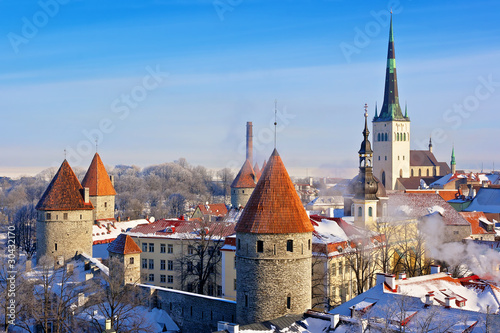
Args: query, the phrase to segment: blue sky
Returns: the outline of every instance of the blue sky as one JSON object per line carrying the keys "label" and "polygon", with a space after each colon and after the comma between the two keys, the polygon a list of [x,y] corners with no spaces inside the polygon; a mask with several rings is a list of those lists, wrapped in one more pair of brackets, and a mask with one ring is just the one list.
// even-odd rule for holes
{"label": "blue sky", "polygon": [[375,102],[382,105],[389,25],[388,14],[392,6],[400,100],[407,103],[411,121],[412,149],[423,149],[431,134],[437,159],[448,161],[454,144],[458,167],[465,169],[500,168],[499,125],[500,85],[500,27],[497,19],[500,3],[493,1],[354,1],[329,0],[306,1],[214,0],[144,1],[46,0],[36,1],[0,0],[1,29],[0,54],[0,106],[3,122],[0,138],[0,174],[32,173],[61,163],[66,149],[71,166],[87,168],[95,151],[94,140],[99,139],[99,152],[106,164],[153,165],[184,157],[192,164],[200,164],[211,168],[240,167],[244,158],[245,122],[253,121],[258,163],[269,156],[273,148],[274,100],[278,100],[278,149],[288,169],[296,176],[315,175],[352,176],[357,166],[357,150],[362,139],[363,105],[368,102],[373,116]]}

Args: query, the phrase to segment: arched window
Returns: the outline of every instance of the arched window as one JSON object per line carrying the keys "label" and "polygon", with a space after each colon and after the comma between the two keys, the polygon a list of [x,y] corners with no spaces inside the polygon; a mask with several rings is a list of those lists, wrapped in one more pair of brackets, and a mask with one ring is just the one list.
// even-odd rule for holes
{"label": "arched window", "polygon": [[385,171],[383,171],[382,174],[381,178],[382,182],[382,183],[384,186],[384,187],[386,186],[385,177],[386,179],[385,175]]}
{"label": "arched window", "polygon": [[406,133],[403,133],[403,141],[406,141]]}
{"label": "arched window", "polygon": [[361,217],[362,215],[362,208],[360,207],[358,207],[358,216]]}
{"label": "arched window", "polygon": [[414,175],[414,171],[415,170],[411,169],[411,177],[415,176]]}
{"label": "arched window", "polygon": [[368,214],[371,218],[373,215],[373,209],[374,208],[370,207],[368,209]]}
{"label": "arched window", "polygon": [[429,169],[427,169],[427,173],[426,173],[428,177],[429,175]]}
{"label": "arched window", "polygon": [[377,141],[381,141],[381,135],[379,132],[377,136]]}
{"label": "arched window", "polygon": [[419,167],[419,178],[421,175],[421,169]]}
{"label": "arched window", "polygon": [[400,135],[398,132],[396,135],[396,141],[400,141]]}
{"label": "arched window", "polygon": [[385,133],[385,141],[388,141],[388,135],[389,134]]}

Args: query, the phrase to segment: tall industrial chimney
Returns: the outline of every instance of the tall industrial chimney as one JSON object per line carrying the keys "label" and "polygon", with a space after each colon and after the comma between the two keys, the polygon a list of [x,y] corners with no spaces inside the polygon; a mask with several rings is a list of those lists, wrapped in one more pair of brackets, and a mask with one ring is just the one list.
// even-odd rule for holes
{"label": "tall industrial chimney", "polygon": [[253,137],[252,122],[247,122],[247,126],[246,145],[246,158],[250,163],[250,165],[253,165]]}

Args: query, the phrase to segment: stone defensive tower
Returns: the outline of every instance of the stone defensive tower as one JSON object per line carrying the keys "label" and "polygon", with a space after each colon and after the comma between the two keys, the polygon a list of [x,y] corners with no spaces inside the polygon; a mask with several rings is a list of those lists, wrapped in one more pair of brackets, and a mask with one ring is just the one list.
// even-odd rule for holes
{"label": "stone defensive tower", "polygon": [[253,135],[252,122],[247,122],[246,141],[246,159],[242,167],[231,185],[231,204],[233,208],[245,207],[245,206],[251,195],[255,187],[258,180],[257,172],[252,168],[253,154],[253,140],[252,142]]}
{"label": "stone defensive tower", "polygon": [[[131,284],[140,283],[140,255],[142,252],[138,245],[133,240],[129,235],[121,234],[108,246],[108,250],[110,262],[110,277],[113,279],[118,279],[122,281],[122,284],[133,283]],[[115,258],[119,263],[113,261]]]}
{"label": "stone defensive tower", "polygon": [[313,227],[302,205],[278,152],[274,150],[251,197],[248,202],[236,227],[237,314],[237,323],[244,324],[265,321],[289,314],[301,314],[311,307],[311,261],[312,255],[311,244]]}
{"label": "stone defensive tower", "polygon": [[94,220],[109,219],[114,219],[115,199],[116,192],[115,191],[113,178],[108,176],[108,174],[98,153],[96,153],[82,182],[82,186],[89,188],[90,200],[95,209],[93,218]]}
{"label": "stone defensive tower", "polygon": [[388,190],[394,190],[397,178],[406,178],[410,177],[410,121],[406,108],[404,116],[401,110],[399,100],[396,69],[392,17],[391,13],[388,51],[385,86],[383,105],[379,116],[375,110],[375,116],[373,120],[373,149],[374,153],[373,170],[374,174]]}
{"label": "stone defensive tower", "polygon": [[73,171],[68,162],[64,160],[61,166],[49,185],[36,207],[38,213],[38,217],[36,226],[37,238],[37,260],[46,255],[51,256],[59,262],[61,258],[64,262],[78,254],[85,253],[92,256],[92,244],[93,206],[90,201],[88,188],[83,188]]}

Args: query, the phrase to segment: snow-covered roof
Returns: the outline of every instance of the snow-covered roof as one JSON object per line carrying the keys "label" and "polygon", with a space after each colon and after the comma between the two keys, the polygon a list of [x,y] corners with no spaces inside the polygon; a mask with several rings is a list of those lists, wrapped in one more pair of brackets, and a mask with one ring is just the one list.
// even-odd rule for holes
{"label": "snow-covered roof", "polygon": [[99,221],[99,224],[94,224],[92,227],[92,236],[94,245],[97,244],[107,243],[111,242],[118,237],[121,233],[133,228],[139,225],[143,224],[147,224],[150,222],[145,219],[137,219],[139,220],[122,221],[118,222],[112,221]]}
{"label": "snow-covered roof", "polygon": [[500,188],[489,188],[481,187],[477,193],[475,198],[473,199],[471,203],[464,211],[481,211],[487,213],[500,213]]}

